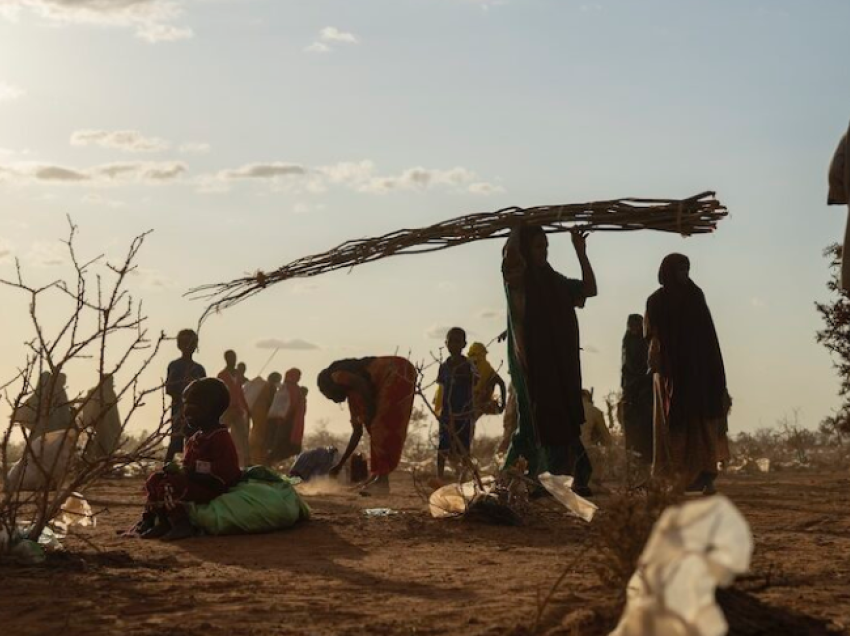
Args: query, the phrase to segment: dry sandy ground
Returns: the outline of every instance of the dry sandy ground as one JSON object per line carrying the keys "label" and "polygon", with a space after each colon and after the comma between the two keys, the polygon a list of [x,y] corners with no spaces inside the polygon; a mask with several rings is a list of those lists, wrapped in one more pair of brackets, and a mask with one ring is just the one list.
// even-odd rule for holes
{"label": "dry sandy ground", "polygon": [[[566,516],[552,500],[535,503],[535,515],[525,527],[509,528],[431,519],[407,475],[398,475],[391,496],[365,498],[349,493],[307,495],[314,512],[313,520],[289,531],[268,535],[194,539],[174,544],[119,538],[115,531],[129,526],[140,514],[140,480],[106,481],[88,493],[90,499],[107,507],[96,529],[82,530],[83,537],[99,547],[100,553],[79,537],[67,540],[69,551],[40,567],[0,566],[0,631],[4,636],[100,634],[154,635],[285,634],[313,635],[340,634],[408,635],[461,634],[477,635],[530,634],[538,594],[545,594],[564,567],[584,552],[546,613],[539,634],[605,634],[604,612],[613,593],[600,584],[594,573],[594,553],[586,547],[587,525]],[[843,474],[777,474],[768,476],[724,478],[720,485],[750,521],[757,541],[752,572],[721,598],[736,634],[850,634],[850,476]],[[387,518],[368,518],[363,509],[389,506],[400,513]]]}

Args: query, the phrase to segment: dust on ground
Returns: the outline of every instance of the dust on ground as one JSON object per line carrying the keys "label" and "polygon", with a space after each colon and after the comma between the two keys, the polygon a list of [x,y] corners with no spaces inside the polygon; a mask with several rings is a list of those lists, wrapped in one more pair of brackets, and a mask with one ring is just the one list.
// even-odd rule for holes
{"label": "dust on ground", "polygon": [[[531,634],[539,596],[545,595],[567,564],[575,564],[544,616],[537,633],[593,636],[610,628],[612,590],[601,585],[594,573],[594,555],[587,542],[588,525],[570,517],[551,499],[534,503],[534,516],[524,527],[500,527],[431,518],[409,475],[396,474],[391,495],[361,497],[347,489],[316,487],[305,498],[313,509],[313,520],[288,531],[258,536],[203,537],[172,544],[121,538],[115,532],[131,526],[142,510],[141,480],[105,480],[87,493],[95,509],[105,508],[95,529],[85,529],[67,541],[68,551],[37,567],[0,566],[0,624],[9,636],[98,634],[211,636],[218,635],[412,635],[461,634],[489,636]],[[776,474],[724,477],[718,485],[739,507],[753,527],[756,544],[752,572],[718,595],[735,634],[850,634],[850,474]],[[367,518],[365,508],[392,508],[400,514]],[[602,494],[596,501],[604,509],[607,498]]]}

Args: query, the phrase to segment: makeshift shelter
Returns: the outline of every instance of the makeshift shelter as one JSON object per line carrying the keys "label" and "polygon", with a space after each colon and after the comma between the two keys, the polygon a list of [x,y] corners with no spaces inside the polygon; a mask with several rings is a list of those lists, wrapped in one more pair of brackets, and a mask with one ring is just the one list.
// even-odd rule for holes
{"label": "makeshift shelter", "polygon": [[574,204],[540,206],[529,208],[510,207],[493,212],[473,214],[418,229],[403,229],[378,237],[348,241],[326,252],[298,259],[271,272],[262,272],[223,283],[206,285],[190,290],[189,295],[210,303],[201,320],[210,314],[230,307],[277,283],[294,278],[310,277],[397,255],[433,252],[481,240],[506,238],[512,229],[519,224],[542,226],[547,233],[558,233],[578,229],[589,231],[619,231],[652,230],[676,233],[686,236],[713,232],[728,211],[715,197],[715,193],[708,191],[687,199],[653,199],[631,198]]}

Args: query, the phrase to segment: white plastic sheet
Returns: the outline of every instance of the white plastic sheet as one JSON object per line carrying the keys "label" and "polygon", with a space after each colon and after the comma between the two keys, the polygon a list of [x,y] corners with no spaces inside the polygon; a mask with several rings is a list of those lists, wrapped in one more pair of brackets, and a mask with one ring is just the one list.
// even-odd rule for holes
{"label": "white plastic sheet", "polygon": [[[434,491],[429,498],[429,508],[433,518],[450,518],[464,514],[469,503],[477,493],[475,483],[471,481],[463,484],[453,483],[442,487]],[[495,481],[492,477],[487,477],[482,480],[485,493],[489,491]]]}
{"label": "white plastic sheet", "polygon": [[549,471],[539,475],[538,478],[542,486],[554,496],[557,501],[564,505],[571,514],[580,518],[588,522],[592,520],[598,508],[595,504],[584,498],[576,494],[572,489],[573,477],[565,475],[552,475]]}
{"label": "white plastic sheet", "polygon": [[721,495],[667,509],[656,524],[640,558],[638,568],[628,586],[628,601],[621,622],[610,636],[643,636],[647,634],[694,636],[724,636],[729,627],[722,612],[715,602],[715,587],[730,585],[736,575],[746,572],[749,568],[753,545],[752,535],[748,523],[730,500]]}

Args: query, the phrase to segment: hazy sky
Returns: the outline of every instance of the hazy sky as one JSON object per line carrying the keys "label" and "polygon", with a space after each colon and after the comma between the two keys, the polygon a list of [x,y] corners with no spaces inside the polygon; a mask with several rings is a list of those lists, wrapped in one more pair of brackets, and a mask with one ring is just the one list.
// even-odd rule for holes
{"label": "hazy sky", "polygon": [[[693,278],[703,287],[716,320],[735,403],[732,431],[758,429],[799,407],[802,423],[813,426],[839,403],[829,357],[813,340],[819,322],[812,303],[825,297],[827,269],[822,249],[842,236],[845,212],[826,206],[826,166],[849,117],[847,0],[662,0],[590,2],[555,0],[0,0],[0,273],[9,276],[16,255],[35,279],[47,281],[65,271],[57,242],[64,235],[66,213],[80,226],[82,252],[117,254],[137,233],[153,228],[132,286],[144,297],[153,327],[170,333],[195,324],[204,306],[181,297],[189,287],[276,266],[355,238],[493,209],[630,196],[681,197],[712,189],[732,213],[714,236],[686,239],[649,232],[591,236],[587,245],[601,293],[580,313],[585,381],[601,395],[619,385],[620,343],[628,313],[642,312],[662,257],[675,249],[691,256]],[[221,369],[223,349],[234,348],[256,373],[272,351],[257,346],[266,339],[289,345],[266,371],[300,366],[311,392],[308,422],[327,416],[338,431],[347,425],[346,414],[315,391],[314,375],[334,358],[407,352],[420,361],[439,351],[446,326],[460,325],[485,342],[503,330],[504,306],[497,242],[426,256],[392,259],[346,272],[280,285],[205,324],[198,358],[211,373]],[[23,359],[27,309],[12,292],[0,288],[4,328],[0,337],[0,376],[10,376]],[[551,258],[560,272],[579,274],[568,236],[552,239]],[[95,382],[93,369],[83,364],[69,378],[75,392]],[[160,374],[176,351],[171,344],[156,368]],[[494,344],[491,357],[498,365],[504,350]]]}

